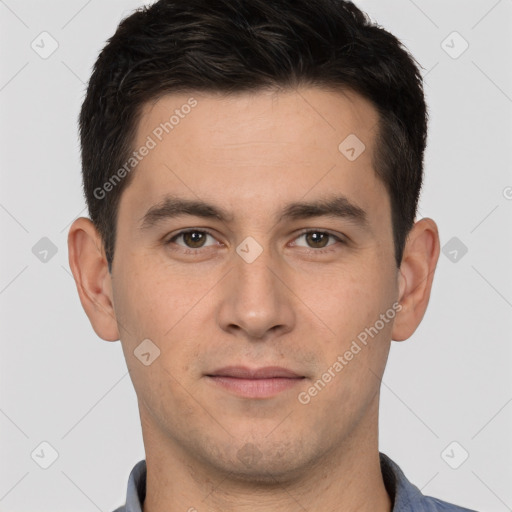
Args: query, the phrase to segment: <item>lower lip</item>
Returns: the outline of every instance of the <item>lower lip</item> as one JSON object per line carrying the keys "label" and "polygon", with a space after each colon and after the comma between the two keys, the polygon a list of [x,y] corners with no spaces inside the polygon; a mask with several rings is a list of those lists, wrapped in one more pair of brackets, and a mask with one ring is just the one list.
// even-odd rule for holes
{"label": "lower lip", "polygon": [[251,398],[268,398],[274,396],[283,391],[288,390],[294,387],[304,379],[302,377],[292,378],[277,377],[273,378],[253,379],[247,379],[222,376],[208,376],[209,379],[224,388],[240,396]]}

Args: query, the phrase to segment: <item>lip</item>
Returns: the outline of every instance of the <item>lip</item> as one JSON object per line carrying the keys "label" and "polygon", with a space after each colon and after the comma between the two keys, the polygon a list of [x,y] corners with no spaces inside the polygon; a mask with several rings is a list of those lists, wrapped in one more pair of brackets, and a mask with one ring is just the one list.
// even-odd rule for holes
{"label": "lip", "polygon": [[247,367],[237,366],[228,366],[220,369],[206,375],[208,379],[222,388],[239,396],[250,398],[269,398],[294,387],[306,377],[285,368],[275,366],[252,369]]}
{"label": "lip", "polygon": [[288,369],[275,366],[264,367],[252,369],[244,366],[228,366],[211,372],[208,376],[229,377],[244,379],[258,379],[281,378],[301,378],[302,376]]}

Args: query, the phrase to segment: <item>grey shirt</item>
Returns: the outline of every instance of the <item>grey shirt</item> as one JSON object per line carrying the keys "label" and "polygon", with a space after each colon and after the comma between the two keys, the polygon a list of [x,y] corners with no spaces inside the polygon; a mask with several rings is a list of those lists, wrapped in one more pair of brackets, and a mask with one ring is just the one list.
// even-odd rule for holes
{"label": "grey shirt", "polygon": [[[380,453],[381,470],[387,491],[393,502],[392,512],[477,512],[470,509],[459,507],[432,497],[424,496],[417,487],[409,482],[397,464],[384,454]],[[126,504],[118,508],[113,512],[142,512],[142,504],[145,498],[146,488],[146,461],[141,459],[133,468],[129,476],[127,493]]]}

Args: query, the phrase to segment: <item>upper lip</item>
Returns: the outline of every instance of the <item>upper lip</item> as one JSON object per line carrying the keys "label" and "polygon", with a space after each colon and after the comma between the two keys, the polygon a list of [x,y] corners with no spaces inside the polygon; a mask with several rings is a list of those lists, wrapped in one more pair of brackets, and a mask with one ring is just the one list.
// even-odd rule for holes
{"label": "upper lip", "polygon": [[277,378],[279,377],[284,378],[301,378],[304,377],[288,369],[275,366],[264,367],[251,369],[251,368],[240,366],[229,366],[214,371],[208,374],[208,376],[221,376],[245,379],[254,379]]}

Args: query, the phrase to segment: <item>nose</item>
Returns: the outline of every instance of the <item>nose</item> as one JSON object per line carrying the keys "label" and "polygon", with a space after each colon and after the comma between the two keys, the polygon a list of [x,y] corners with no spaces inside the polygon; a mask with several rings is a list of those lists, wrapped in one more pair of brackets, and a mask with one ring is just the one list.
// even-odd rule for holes
{"label": "nose", "polygon": [[243,337],[252,341],[262,340],[281,335],[293,329],[296,317],[293,305],[293,294],[287,281],[287,275],[285,265],[279,265],[278,261],[272,261],[272,257],[268,250],[264,249],[262,253],[253,261],[249,263],[237,254],[234,258],[234,268],[223,281],[221,304],[218,312],[218,321],[222,329],[232,334]]}

